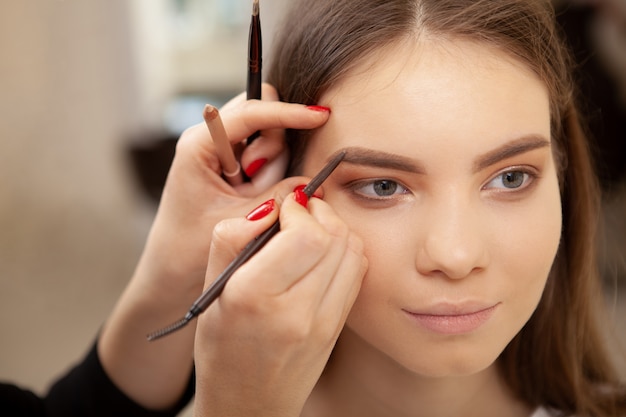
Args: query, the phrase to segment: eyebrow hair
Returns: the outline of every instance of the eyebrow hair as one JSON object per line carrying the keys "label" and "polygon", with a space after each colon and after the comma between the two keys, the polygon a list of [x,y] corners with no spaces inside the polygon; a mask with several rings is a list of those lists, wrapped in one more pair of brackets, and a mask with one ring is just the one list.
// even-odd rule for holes
{"label": "eyebrow hair", "polygon": [[473,165],[473,171],[477,172],[501,161],[539,148],[550,147],[551,144],[549,140],[540,135],[534,134],[518,138],[480,156],[476,159]]}
{"label": "eyebrow hair", "polygon": [[343,151],[347,152],[342,163],[347,163],[351,164],[398,170],[419,174],[424,174],[425,170],[422,166],[418,164],[412,159],[404,156],[366,148],[360,147],[348,147],[340,150],[336,153],[333,156]]}
{"label": "eyebrow hair", "polygon": [[[396,154],[371,149],[362,147],[347,147],[341,149],[332,155],[332,158],[344,150],[346,153],[342,163],[345,163],[404,171],[417,174],[425,174],[426,170],[420,163],[411,158]],[[477,157],[473,164],[473,172],[478,172],[503,160],[537,149],[550,146],[550,141],[538,134],[531,134],[516,139],[486,153]]]}

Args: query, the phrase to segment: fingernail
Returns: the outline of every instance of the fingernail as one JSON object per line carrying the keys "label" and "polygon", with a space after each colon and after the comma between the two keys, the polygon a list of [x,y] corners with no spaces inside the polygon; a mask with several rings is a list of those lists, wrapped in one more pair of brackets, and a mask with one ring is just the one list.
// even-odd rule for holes
{"label": "fingernail", "polygon": [[[303,191],[306,186],[305,184],[301,184],[294,188],[294,192],[297,190]],[[317,193],[315,193],[311,196],[317,198],[322,199],[322,198],[321,194]]]}
{"label": "fingernail", "polygon": [[313,111],[322,112],[326,112],[330,113],[331,111],[331,109],[327,107],[318,105],[308,105],[310,106],[306,106],[306,108]]}
{"label": "fingernail", "polygon": [[262,219],[270,213],[275,209],[275,199],[270,199],[260,205],[251,211],[246,217],[247,220],[254,221]]}
{"label": "fingernail", "polygon": [[265,164],[268,160],[267,158],[262,158],[257,160],[256,160],[249,164],[247,168],[245,170],[246,175],[249,177],[253,177]]}
{"label": "fingernail", "polygon": [[294,189],[294,197],[297,203],[306,208],[308,204],[308,198],[306,194],[300,189],[296,189],[295,191]]}

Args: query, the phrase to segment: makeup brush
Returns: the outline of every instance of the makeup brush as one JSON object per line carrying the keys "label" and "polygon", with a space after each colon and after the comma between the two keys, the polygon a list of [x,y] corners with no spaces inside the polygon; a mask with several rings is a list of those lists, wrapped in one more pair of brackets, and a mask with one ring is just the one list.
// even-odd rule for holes
{"label": "makeup brush", "polygon": [[[261,99],[262,71],[262,42],[260,18],[259,0],[254,0],[253,5],[252,14],[249,32],[248,57],[248,65],[247,86],[246,90],[247,100],[256,99]],[[261,133],[257,131],[247,138],[247,145],[250,145]]]}
{"label": "makeup brush", "polygon": [[[208,308],[212,302],[218,298],[230,278],[238,268],[248,260],[264,246],[280,229],[280,225],[277,220],[271,227],[248,243],[242,251],[201,295],[191,306],[185,316],[178,321],[160,330],[153,332],[147,336],[148,341],[153,341],[180,329]],[[303,189],[304,194],[309,198],[334,170],[345,157],[346,152],[342,151],[333,158],[328,163]]]}

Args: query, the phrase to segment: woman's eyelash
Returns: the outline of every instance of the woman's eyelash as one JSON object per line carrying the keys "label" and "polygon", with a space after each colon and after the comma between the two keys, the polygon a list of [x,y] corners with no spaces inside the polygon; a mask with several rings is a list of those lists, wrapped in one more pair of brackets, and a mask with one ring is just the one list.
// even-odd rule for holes
{"label": "woman's eyelash", "polygon": [[500,172],[489,180],[482,188],[485,189],[497,189],[503,192],[515,192],[524,190],[533,184],[533,183],[538,177],[538,173],[534,170],[523,167],[512,167]]}
{"label": "woman's eyelash", "polygon": [[347,187],[348,188],[357,195],[364,198],[375,200],[385,200],[400,195],[406,194],[410,191],[405,186],[394,180],[382,178],[378,179],[360,180],[348,184]]}
{"label": "woman's eyelash", "polygon": [[[401,183],[395,180],[387,178],[376,178],[374,179],[366,179],[356,180],[348,183],[345,187],[351,191],[357,197],[369,200],[378,201],[387,201],[410,193],[411,191]],[[495,175],[480,188],[483,190],[492,190],[497,192],[508,193],[522,192],[532,186],[535,181],[539,178],[539,173],[534,169],[527,167],[510,167],[501,171]]]}

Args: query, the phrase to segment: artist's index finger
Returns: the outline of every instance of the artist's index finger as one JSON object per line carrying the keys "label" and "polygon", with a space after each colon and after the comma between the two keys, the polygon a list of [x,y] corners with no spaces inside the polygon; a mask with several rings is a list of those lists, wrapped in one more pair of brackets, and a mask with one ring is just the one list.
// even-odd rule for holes
{"label": "artist's index finger", "polygon": [[225,128],[231,141],[237,142],[257,131],[269,129],[313,129],[322,126],[330,116],[330,110],[324,107],[280,102],[273,102],[254,100],[249,100],[231,112],[225,113],[222,116]]}

